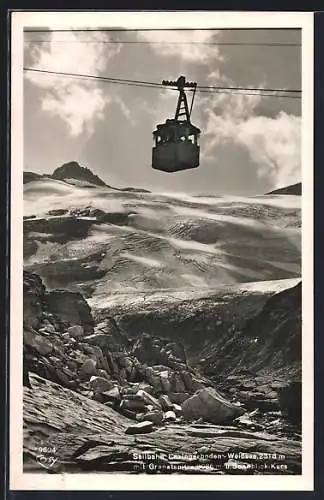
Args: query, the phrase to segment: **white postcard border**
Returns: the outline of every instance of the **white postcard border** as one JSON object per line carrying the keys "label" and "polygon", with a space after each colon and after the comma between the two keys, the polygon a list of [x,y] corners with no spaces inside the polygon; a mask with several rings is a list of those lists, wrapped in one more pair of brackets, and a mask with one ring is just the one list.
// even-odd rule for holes
{"label": "white postcard border", "polygon": [[[313,391],[314,387],[313,372],[313,159],[313,13],[267,12],[171,12],[115,12],[12,12],[11,89],[11,242],[10,297],[11,301],[10,342],[10,458],[10,490],[88,490],[99,491],[128,490],[223,491],[250,491],[254,490],[271,491],[281,490],[312,491],[314,487],[313,475],[314,447]],[[185,482],[182,475],[76,474],[37,474],[23,473],[22,446],[23,439],[22,416],[23,401],[22,396],[22,344],[23,292],[23,145],[23,29],[49,27],[54,28],[83,27],[118,27],[142,29],[148,28],[163,29],[190,28],[200,29],[249,28],[302,28],[302,34],[302,239],[302,277],[303,281],[302,298],[303,330],[302,353],[303,401],[302,476],[245,476],[185,475]]]}

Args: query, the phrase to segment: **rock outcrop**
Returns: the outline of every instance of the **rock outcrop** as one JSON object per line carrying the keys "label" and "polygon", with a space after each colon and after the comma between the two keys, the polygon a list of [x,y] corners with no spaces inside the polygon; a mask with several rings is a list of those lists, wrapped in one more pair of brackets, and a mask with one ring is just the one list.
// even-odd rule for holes
{"label": "rock outcrop", "polygon": [[70,327],[78,326],[82,328],[85,335],[93,333],[94,324],[90,308],[86,301],[80,293],[61,290],[48,291],[45,287],[40,277],[36,274],[24,271],[23,280],[23,284],[24,288],[23,292],[24,304],[23,303],[24,314],[23,318],[25,327],[55,332],[56,330],[61,331]]}
{"label": "rock outcrop", "polygon": [[294,378],[299,375],[301,363],[301,291],[302,285],[300,281],[296,286],[289,288],[271,296],[266,302],[260,312],[249,319],[225,341],[221,338],[212,346],[211,351],[201,362],[209,375],[220,373],[234,376],[236,372],[244,370],[257,375],[259,370],[266,370],[271,373],[286,370],[287,380]]}
{"label": "rock outcrop", "polygon": [[[86,302],[81,295],[68,292],[48,291],[38,276],[24,272],[24,283],[26,297],[24,315],[24,375],[23,379],[25,396],[25,467],[37,469],[37,455],[35,449],[44,412],[47,416],[47,429],[60,429],[54,442],[62,441],[61,430],[72,417],[58,418],[56,414],[69,391],[69,406],[79,405],[74,420],[80,432],[75,439],[67,434],[79,459],[63,444],[63,467],[74,470],[133,470],[135,464],[125,447],[129,436],[152,438],[151,446],[174,453],[184,447],[187,453],[195,447],[203,449],[208,439],[217,439],[217,450],[226,442],[226,452],[236,446],[240,448],[262,445],[262,450],[274,450],[276,445],[290,453],[288,473],[296,473],[300,468],[298,435],[300,394],[296,385],[289,385],[242,372],[218,380],[205,377],[189,363],[183,344],[145,333],[136,339],[128,339],[113,317],[108,317],[95,326]],[[105,444],[98,446],[93,444],[98,437],[100,443],[107,440],[106,419],[114,422],[109,434],[116,443],[116,452],[120,458],[116,463],[110,450],[107,464]],[[225,465],[231,458],[227,455],[221,460],[223,469],[219,468],[219,460],[212,465],[213,472],[223,470],[229,473]],[[106,437],[95,435],[94,428],[89,431],[93,417],[100,433],[104,433]],[[181,458],[174,464],[174,471],[187,462]],[[45,393],[46,407],[39,411]],[[284,444],[284,436],[291,438],[291,444]],[[102,407],[102,424],[97,418]],[[92,413],[86,416],[85,407]],[[50,431],[48,439],[55,439]],[[142,448],[137,440],[137,450]],[[144,471],[147,464],[144,460]]]}
{"label": "rock outcrop", "polygon": [[[287,386],[291,377],[289,367],[299,364],[300,349],[300,285],[275,295],[269,300],[259,314],[245,324],[243,331],[234,333],[226,344],[214,343],[211,357],[200,360],[199,364],[204,373],[209,373],[209,378],[189,364],[183,343],[145,333],[130,340],[120,328],[114,318],[109,317],[94,326],[91,310],[81,294],[62,291],[47,291],[39,277],[25,272],[24,344],[25,362],[27,369],[68,387],[72,387],[102,403],[113,402],[115,407],[131,418],[137,419],[153,410],[172,411],[179,415],[177,406],[182,405],[199,391],[211,388],[221,390],[228,400],[228,404],[242,402],[248,410],[276,411],[280,409],[279,391]],[[273,378],[272,371],[285,365],[287,369],[284,375]],[[268,373],[258,373],[265,367],[273,369]],[[257,342],[252,341],[258,333]]]}
{"label": "rock outcrop", "polygon": [[280,388],[279,393],[279,402],[282,409],[287,415],[290,420],[298,425],[300,425],[302,421],[302,384],[300,380],[294,380],[284,387]]}
{"label": "rock outcrop", "polygon": [[109,317],[104,321],[94,326],[91,311],[81,294],[57,290],[48,291],[38,276],[25,272],[24,277],[26,292],[26,300],[24,312],[24,384],[29,387],[28,373],[32,372],[67,388],[72,388],[81,394],[103,404],[110,405],[118,412],[136,421],[151,421],[156,425],[181,419],[182,410],[180,405],[199,389],[212,385],[211,381],[201,376],[198,371],[188,366],[184,346],[178,343],[144,334],[136,340],[130,341],[119,328],[114,318]]}
{"label": "rock outcrop", "polygon": [[42,281],[38,275],[24,272],[23,279],[23,307],[24,313],[23,317],[24,325],[29,328],[37,328],[41,323],[43,311],[45,310],[45,288]]}
{"label": "rock outcrop", "polygon": [[23,174],[23,183],[26,184],[29,182],[30,182],[41,179],[44,177],[43,175],[39,174],[29,171],[24,171]]}
{"label": "rock outcrop", "polygon": [[[135,422],[106,405],[101,404],[73,391],[35,375],[31,375],[31,387],[24,390],[24,472],[47,472],[40,463],[40,445],[48,461],[48,472],[57,473],[90,472],[131,472],[172,473],[186,472],[199,473],[205,472],[215,474],[301,474],[301,442],[292,437],[278,435],[278,417],[274,415],[265,428],[252,432],[237,421],[228,426],[211,424],[174,422],[174,418],[158,427],[150,420]],[[253,454],[254,469],[246,468],[247,459],[239,457],[241,453]],[[250,420],[255,418],[251,413]],[[172,417],[166,414],[166,418]]]}
{"label": "rock outcrop", "polygon": [[106,186],[105,182],[96,175],[89,169],[85,167],[80,166],[75,160],[70,162],[66,163],[56,169],[51,176],[54,179],[62,180],[69,179],[75,179],[88,182],[100,186]]}
{"label": "rock outcrop", "polygon": [[94,329],[94,324],[90,308],[81,294],[76,292],[70,292],[63,290],[56,290],[47,292],[46,297],[48,312],[59,318],[63,327],[73,336],[74,336],[71,330],[69,332],[69,327],[74,328],[78,326],[82,327],[84,335],[89,335],[93,333]]}
{"label": "rock outcrop", "polygon": [[239,407],[232,404],[219,394],[215,389],[209,387],[200,390],[184,402],[182,407],[184,419],[193,420],[201,418],[212,423],[218,424],[231,421],[244,413],[244,411]]}
{"label": "rock outcrop", "polygon": [[291,185],[281,188],[274,190],[266,194],[270,194],[281,195],[279,194],[288,195],[296,195],[300,196],[302,193],[302,183],[298,183]]}

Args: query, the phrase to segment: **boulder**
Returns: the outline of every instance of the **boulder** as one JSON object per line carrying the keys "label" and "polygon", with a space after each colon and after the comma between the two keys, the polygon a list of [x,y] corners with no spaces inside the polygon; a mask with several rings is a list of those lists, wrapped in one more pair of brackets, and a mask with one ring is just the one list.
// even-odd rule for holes
{"label": "boulder", "polygon": [[164,420],[167,421],[176,421],[176,415],[174,411],[170,410],[171,411],[167,411],[164,415]]}
{"label": "boulder", "polygon": [[263,385],[261,386],[257,386],[255,387],[255,391],[260,393],[268,395],[267,394],[273,391],[270,385]]}
{"label": "boulder", "polygon": [[287,383],[286,382],[278,381],[274,381],[270,383],[270,385],[272,389],[277,391],[277,390],[285,388],[287,385]]}
{"label": "boulder", "polygon": [[102,393],[103,396],[105,397],[106,401],[119,402],[121,398],[119,387],[116,385],[114,385],[111,389]]}
{"label": "boulder", "polygon": [[170,343],[168,343],[165,347],[165,349],[171,352],[173,356],[177,358],[183,362],[186,362],[186,356],[184,347],[182,344],[174,342]]}
{"label": "boulder", "polygon": [[153,422],[145,420],[146,421],[141,422],[131,425],[125,430],[125,434],[137,434],[148,433],[153,431]]}
{"label": "boulder", "polygon": [[86,379],[91,377],[91,376],[96,374],[97,364],[95,360],[91,358],[87,358],[82,365],[79,370],[80,370],[80,375],[84,378]]}
{"label": "boulder", "polygon": [[174,412],[177,417],[181,415],[182,415],[182,408],[181,406],[177,404],[173,404],[172,407],[172,408]]}
{"label": "boulder", "polygon": [[41,329],[39,329],[39,331],[44,330],[42,331],[47,332],[51,334],[55,334],[56,333],[56,329],[55,329],[54,325],[47,320],[45,320]]}
{"label": "boulder", "polygon": [[[128,386],[123,388],[122,389],[121,391],[123,396],[127,397],[130,395],[137,395],[137,394],[140,389],[141,388],[139,383],[132,383]],[[136,398],[141,399],[139,398],[143,399],[140,395]]]}
{"label": "boulder", "polygon": [[138,394],[130,393],[124,393],[121,387],[121,395],[123,399],[133,400],[140,401],[144,403],[144,400],[142,396]]}
{"label": "boulder", "polygon": [[151,395],[154,395],[155,391],[155,389],[149,384],[145,382],[140,382],[139,385],[139,390],[145,391],[147,393]]}
{"label": "boulder", "polygon": [[193,390],[193,382],[191,374],[187,371],[186,372],[185,370],[181,372],[182,379],[186,390],[190,392]]}
{"label": "boulder", "polygon": [[105,404],[107,401],[104,395],[104,393],[89,391],[90,396],[89,397],[96,401],[100,403]]}
{"label": "boulder", "polygon": [[35,350],[40,354],[42,355],[46,355],[52,352],[53,350],[53,344],[46,338],[40,335],[39,335],[35,332],[24,330],[23,335],[23,340],[25,345],[30,347]]}
{"label": "boulder", "polygon": [[187,392],[186,389],[185,385],[181,376],[180,373],[174,372],[173,371],[171,378],[171,390],[174,392],[178,393],[182,393]]}
{"label": "boulder", "polygon": [[278,394],[277,392],[272,390],[273,391],[271,391],[268,393],[266,395],[268,399],[278,399]]}
{"label": "boulder", "polygon": [[125,368],[121,368],[123,369],[120,369],[119,373],[119,377],[121,381],[127,381],[127,373]]}
{"label": "boulder", "polygon": [[159,398],[159,403],[160,403],[163,410],[166,411],[171,410],[173,409],[173,405],[170,400],[168,396],[166,395],[161,395]]}
{"label": "boulder", "polygon": [[171,371],[169,367],[168,366],[159,364],[160,365],[152,365],[152,367],[155,372],[159,372],[160,373],[166,371],[170,372]]}
{"label": "boulder", "polygon": [[166,364],[168,357],[161,344],[158,339],[154,339],[148,334],[144,333],[141,337],[137,339],[133,347],[132,353],[139,361],[143,363],[147,363],[151,365],[158,364]]}
{"label": "boulder", "polygon": [[161,404],[160,404],[158,400],[148,393],[142,390],[139,390],[137,394],[138,396],[142,397],[144,401],[147,405],[151,405],[158,410],[162,410]]}
{"label": "boulder", "polygon": [[209,382],[207,382],[203,380],[193,376],[192,379],[192,391],[196,392],[198,390],[205,388],[208,383]]}
{"label": "boulder", "polygon": [[155,391],[160,392],[162,392],[162,388],[161,381],[159,374],[154,371],[152,367],[146,367],[145,372],[145,377],[148,383],[154,387]]}
{"label": "boulder", "polygon": [[170,392],[168,395],[172,403],[179,404],[181,404],[180,405],[190,397],[190,394],[185,392],[181,393],[174,392]]}
{"label": "boulder", "polygon": [[68,388],[75,388],[77,385],[76,381],[72,380],[71,379],[62,369],[56,368],[56,373],[57,381],[62,385]]}
{"label": "boulder", "polygon": [[244,412],[238,407],[233,405],[217,392],[214,388],[208,387],[201,390],[190,397],[183,403],[182,408],[184,418],[190,420],[202,418],[207,421],[216,424],[222,423],[226,421],[232,420],[242,414]]}
{"label": "boulder", "polygon": [[73,360],[69,360],[69,358],[66,362],[67,366],[70,370],[75,371],[77,370],[78,366],[77,362]]}
{"label": "boulder", "polygon": [[146,367],[143,365],[139,363],[136,367],[137,369],[137,375],[139,379],[145,383],[145,379]]}
{"label": "boulder", "polygon": [[256,388],[257,383],[253,380],[244,380],[246,381],[242,381],[239,385],[242,389],[249,390]]}
{"label": "boulder", "polygon": [[98,369],[102,369],[110,372],[110,368],[107,359],[103,354],[102,349],[98,346],[88,346],[84,345],[84,351],[93,356],[90,357],[92,357],[96,360]]}
{"label": "boulder", "polygon": [[[62,364],[62,360],[58,357],[51,355],[49,357],[48,355],[48,360],[54,365],[61,366]],[[68,363],[69,359],[67,362],[67,367],[68,365]]]}
{"label": "boulder", "polygon": [[104,378],[108,380],[110,380],[110,376],[107,372],[106,370],[102,369],[98,369],[97,371],[97,375]]}
{"label": "boulder", "polygon": [[77,325],[82,326],[84,331],[84,335],[89,335],[93,333],[94,322],[92,316],[90,307],[84,298],[80,293],[63,290],[54,290],[49,292],[45,292],[45,297],[48,311],[59,319],[67,327]]}
{"label": "boulder", "polygon": [[160,378],[160,382],[162,390],[164,393],[168,393],[169,392],[171,388],[171,384],[169,378],[169,372],[167,371],[163,371],[159,373]]}
{"label": "boulder", "polygon": [[160,425],[163,421],[163,412],[158,410],[152,410],[154,411],[150,411],[145,414],[145,420],[148,420],[154,423],[154,425]]}
{"label": "boulder", "polygon": [[113,325],[108,321],[101,321],[99,324],[98,322],[94,329],[95,333],[103,334],[104,335],[113,333],[114,329]]}
{"label": "boulder", "polygon": [[124,359],[125,366],[124,367],[126,371],[128,380],[129,379],[134,379],[137,372],[135,365],[130,357],[126,356]]}
{"label": "boulder", "polygon": [[123,409],[134,411],[144,411],[145,409],[145,405],[144,401],[139,400],[135,399],[123,399],[120,404],[120,408]]}
{"label": "boulder", "polygon": [[92,376],[90,379],[90,389],[96,393],[102,393],[111,390],[114,386],[114,382],[111,381],[106,378],[99,376]]}
{"label": "boulder", "polygon": [[83,337],[84,333],[84,330],[82,326],[80,325],[75,325],[73,326],[72,326],[67,329],[67,333],[68,333],[70,337],[76,338],[80,338]]}
{"label": "boulder", "polygon": [[[95,333],[93,334],[88,336],[84,338],[85,341],[90,344],[99,346],[102,350],[106,349],[117,350],[117,345],[115,341],[113,336],[111,334],[101,333]],[[113,348],[115,347],[116,349]]]}

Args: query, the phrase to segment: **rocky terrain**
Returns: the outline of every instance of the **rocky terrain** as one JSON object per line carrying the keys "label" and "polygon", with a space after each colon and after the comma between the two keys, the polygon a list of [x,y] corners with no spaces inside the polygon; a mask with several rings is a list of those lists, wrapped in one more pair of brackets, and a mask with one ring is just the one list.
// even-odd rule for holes
{"label": "rocky terrain", "polygon": [[302,185],[301,183],[297,183],[292,185],[291,185],[281,188],[274,190],[268,193],[269,194],[274,194],[293,195],[299,195],[299,197],[302,193]]}
{"label": "rocky terrain", "polygon": [[239,474],[298,474],[301,470],[301,292],[300,267],[300,200],[296,196],[273,195],[245,199],[239,198],[156,194],[131,190],[116,190],[96,182],[89,172],[67,163],[55,176],[26,176],[24,188],[24,468],[29,471],[72,472],[88,471]]}

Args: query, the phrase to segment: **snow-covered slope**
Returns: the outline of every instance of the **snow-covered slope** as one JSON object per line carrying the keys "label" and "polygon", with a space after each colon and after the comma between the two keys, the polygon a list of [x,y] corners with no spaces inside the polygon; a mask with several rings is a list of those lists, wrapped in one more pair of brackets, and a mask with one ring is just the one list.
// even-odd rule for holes
{"label": "snow-covered slope", "polygon": [[144,193],[117,191],[106,187],[82,186],[48,178],[44,178],[24,184],[24,227],[25,267],[39,273],[50,287],[65,287],[82,290],[89,296],[104,296],[113,292],[138,292],[164,290],[205,290],[224,284],[231,284],[296,278],[300,277],[300,248],[301,238],[300,197],[279,195],[243,198],[226,196],[189,196],[184,194]]}

